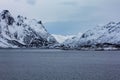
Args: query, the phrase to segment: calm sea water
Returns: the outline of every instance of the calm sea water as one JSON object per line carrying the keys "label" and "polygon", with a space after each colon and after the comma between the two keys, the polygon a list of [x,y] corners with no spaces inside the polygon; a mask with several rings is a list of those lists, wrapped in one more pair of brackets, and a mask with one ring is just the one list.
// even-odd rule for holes
{"label": "calm sea water", "polygon": [[53,50],[48,50],[30,49],[1,49],[0,52],[0,80],[120,80],[120,51],[71,51]]}

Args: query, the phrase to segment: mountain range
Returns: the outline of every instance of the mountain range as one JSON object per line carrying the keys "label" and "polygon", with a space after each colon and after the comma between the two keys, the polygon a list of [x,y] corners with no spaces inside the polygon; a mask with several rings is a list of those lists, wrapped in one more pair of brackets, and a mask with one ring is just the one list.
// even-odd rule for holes
{"label": "mountain range", "polygon": [[79,37],[79,35],[74,37],[71,39],[69,39],[62,44],[61,43],[62,48],[67,49],[71,49],[86,50],[91,50],[89,49],[94,50],[111,50],[120,49],[120,22],[116,23],[115,22],[111,22],[103,26],[98,26],[92,29],[87,31],[81,35]]}
{"label": "mountain range", "polygon": [[18,17],[13,17],[9,11],[7,10],[3,10],[0,14],[0,48],[52,48],[65,49],[69,49],[86,50],[111,50],[120,49],[120,22],[116,23],[115,22],[111,22],[103,26],[98,26],[94,28],[83,33],[80,33],[76,35],[66,36],[52,34],[48,33],[48,32],[45,28],[41,20],[32,19],[26,18],[28,17],[24,17],[20,15],[16,16]]}

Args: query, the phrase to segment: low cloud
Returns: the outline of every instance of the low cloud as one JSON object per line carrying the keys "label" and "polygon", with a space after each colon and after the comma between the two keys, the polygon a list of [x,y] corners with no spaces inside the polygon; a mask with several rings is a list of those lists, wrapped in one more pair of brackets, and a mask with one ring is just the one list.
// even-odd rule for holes
{"label": "low cloud", "polygon": [[78,5],[78,3],[74,1],[69,1],[67,2],[61,2],[60,4],[64,5],[68,5],[73,6]]}
{"label": "low cloud", "polygon": [[36,0],[27,0],[27,3],[32,5],[36,4]]}
{"label": "low cloud", "polygon": [[37,0],[15,0],[13,1],[21,2],[25,2],[31,5],[32,5],[36,4]]}

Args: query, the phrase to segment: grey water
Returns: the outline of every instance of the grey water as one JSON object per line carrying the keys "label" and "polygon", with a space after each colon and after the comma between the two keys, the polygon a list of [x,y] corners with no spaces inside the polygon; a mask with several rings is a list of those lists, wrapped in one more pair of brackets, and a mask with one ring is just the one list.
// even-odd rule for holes
{"label": "grey water", "polygon": [[0,80],[120,80],[120,51],[69,51],[57,50],[53,50],[27,49],[1,49],[0,52]]}

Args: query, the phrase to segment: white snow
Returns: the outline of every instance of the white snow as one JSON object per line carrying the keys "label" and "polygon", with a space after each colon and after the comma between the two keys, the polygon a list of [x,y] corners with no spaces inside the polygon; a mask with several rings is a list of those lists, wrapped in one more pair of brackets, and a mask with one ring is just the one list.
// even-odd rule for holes
{"label": "white snow", "polygon": [[65,35],[60,35],[52,34],[52,36],[54,36],[56,40],[60,43],[63,43],[65,40],[70,39],[75,36],[73,35],[67,35],[63,36]]}
{"label": "white snow", "polygon": [[[9,40],[14,40],[20,43],[25,44],[26,44],[25,41],[25,40],[29,40],[30,41],[26,41],[30,43],[31,41],[32,40],[36,38],[37,39],[42,40],[40,39],[47,40],[48,40],[49,43],[55,43],[56,41],[54,37],[50,34],[47,32],[42,23],[43,22],[39,23],[37,22],[40,22],[34,19],[30,19],[19,15],[20,16],[14,17],[12,16],[9,11],[5,10],[1,13],[0,14],[0,40],[2,40],[2,42],[0,42],[0,46],[3,47],[4,47],[4,45],[9,47],[13,46],[11,44],[6,41]],[[14,19],[13,23],[11,24],[7,24],[12,21],[11,20],[10,18]],[[7,43],[7,45],[3,43],[3,42]],[[13,48],[15,46],[14,44]],[[5,18],[2,18],[3,17]]]}
{"label": "white snow", "polygon": [[63,44],[67,46],[69,46],[73,48],[77,47],[75,46],[79,46],[83,45],[81,46],[88,45],[94,45],[98,43],[102,43],[100,44],[105,43],[115,44],[119,45],[120,43],[120,36],[119,38],[120,34],[120,22],[116,23],[115,22],[111,22],[106,25],[104,26],[98,26],[92,29],[87,31],[88,32],[83,33],[82,36],[76,35],[77,36],[71,39],[66,40]]}

